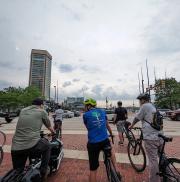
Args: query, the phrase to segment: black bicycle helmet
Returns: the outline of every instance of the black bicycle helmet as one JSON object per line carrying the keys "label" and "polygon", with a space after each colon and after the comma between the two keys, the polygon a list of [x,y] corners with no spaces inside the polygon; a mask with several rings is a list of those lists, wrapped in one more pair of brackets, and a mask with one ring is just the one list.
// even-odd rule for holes
{"label": "black bicycle helmet", "polygon": [[149,94],[145,93],[140,94],[137,98],[138,100],[142,100],[143,99],[147,101],[151,99],[150,98]]}

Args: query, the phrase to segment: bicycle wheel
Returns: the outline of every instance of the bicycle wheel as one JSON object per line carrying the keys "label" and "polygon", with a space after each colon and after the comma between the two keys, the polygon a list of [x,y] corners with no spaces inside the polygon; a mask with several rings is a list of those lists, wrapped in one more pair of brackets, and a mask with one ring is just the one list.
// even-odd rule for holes
{"label": "bicycle wheel", "polygon": [[165,167],[164,168],[165,170],[163,172],[163,182],[180,182],[180,159],[174,158],[170,158],[166,160],[168,161],[167,162]]}
{"label": "bicycle wheel", "polygon": [[145,170],[146,166],[146,157],[145,152],[142,146],[142,144],[136,142],[135,145],[131,145],[133,144],[130,142],[128,144],[128,155],[130,162],[132,166],[137,172],[141,172]]}
{"label": "bicycle wheel", "polygon": [[0,146],[3,147],[6,141],[6,134],[4,132],[0,131]]}
{"label": "bicycle wheel", "polygon": [[2,147],[0,145],[0,166],[3,160],[4,153]]}
{"label": "bicycle wheel", "polygon": [[119,176],[118,175],[113,164],[111,163],[113,162],[110,162],[111,166],[111,170],[112,182],[121,182],[121,177]]}
{"label": "bicycle wheel", "polygon": [[112,179],[111,171],[111,167],[110,160],[106,159],[105,163],[107,176],[109,182],[113,182]]}

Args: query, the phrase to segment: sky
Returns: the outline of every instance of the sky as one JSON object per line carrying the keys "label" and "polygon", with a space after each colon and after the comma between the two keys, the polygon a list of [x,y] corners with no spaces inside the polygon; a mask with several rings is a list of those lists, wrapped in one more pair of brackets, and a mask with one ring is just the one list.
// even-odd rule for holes
{"label": "sky", "polygon": [[104,103],[106,96],[110,102],[117,100],[123,100],[126,105],[132,104],[139,92],[138,79],[138,74],[142,66],[145,82],[145,86],[147,86],[146,70],[146,58],[149,66],[150,83],[154,84],[154,69],[156,74],[157,78],[164,78],[166,73],[167,77],[173,77],[180,81],[180,2],[179,0],[76,0],[0,0],[0,89],[10,86],[19,86],[24,87],[28,86],[31,49],[43,49],[48,51],[53,57],[52,64],[51,97],[54,97],[54,85],[59,84],[59,98],[62,100],[68,96],[79,96],[92,97]]}

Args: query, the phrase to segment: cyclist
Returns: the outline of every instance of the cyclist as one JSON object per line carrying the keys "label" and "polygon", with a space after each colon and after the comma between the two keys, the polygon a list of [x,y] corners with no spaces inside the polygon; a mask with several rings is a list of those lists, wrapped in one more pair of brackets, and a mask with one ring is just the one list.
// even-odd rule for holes
{"label": "cyclist", "polygon": [[[86,127],[88,131],[88,141],[87,146],[89,158],[90,172],[89,182],[96,182],[97,168],[98,170],[99,164],[99,155],[100,151],[104,149],[107,146],[111,146],[108,136],[107,130],[109,131],[110,135],[112,135],[112,131],[107,121],[106,114],[104,113],[106,112],[101,109],[96,108],[96,102],[94,99],[90,98],[84,102],[85,108],[85,112],[83,116],[83,120]],[[115,160],[115,155],[113,151],[111,151],[111,155],[112,161],[117,171],[118,168],[117,168]],[[119,175],[120,177],[120,173],[118,173]]]}
{"label": "cyclist", "polygon": [[61,105],[58,105],[58,109],[55,111],[55,115],[53,115],[54,119],[54,130],[59,130],[60,132],[60,139],[62,136],[62,124],[64,111],[61,109]]}
{"label": "cyclist", "polygon": [[158,161],[158,150],[160,150],[162,146],[162,142],[158,135],[160,132],[162,135],[162,131],[159,131],[151,127],[150,123],[152,123],[153,119],[153,114],[156,113],[156,108],[148,101],[150,101],[150,97],[149,95],[145,93],[146,94],[140,94],[137,98],[140,102],[140,110],[136,116],[135,117],[131,126],[130,125],[130,129],[139,121],[141,120],[142,122],[142,126],[143,136],[145,147],[149,161],[149,170],[150,168],[149,177],[149,182],[160,182],[160,177],[156,174],[159,172]]}
{"label": "cyclist", "polygon": [[122,107],[122,102],[120,101],[118,101],[117,106],[118,104],[118,108],[115,109],[115,113],[114,118],[113,120],[117,127],[119,138],[119,145],[123,145],[123,127],[127,118],[128,118],[127,112],[126,108]]}
{"label": "cyclist", "polygon": [[43,100],[39,98],[38,98],[34,100],[33,99],[32,105],[23,109],[20,114],[17,124],[15,133],[12,140],[12,145],[11,152],[13,167],[16,170],[23,170],[27,159],[30,155],[39,152],[42,156],[42,161],[40,169],[42,180],[45,181],[47,176],[47,169],[50,157],[50,145],[48,141],[45,138],[41,139],[40,137],[40,133],[42,125],[44,124],[49,131],[54,135],[54,131],[50,123],[47,112],[43,109]]}

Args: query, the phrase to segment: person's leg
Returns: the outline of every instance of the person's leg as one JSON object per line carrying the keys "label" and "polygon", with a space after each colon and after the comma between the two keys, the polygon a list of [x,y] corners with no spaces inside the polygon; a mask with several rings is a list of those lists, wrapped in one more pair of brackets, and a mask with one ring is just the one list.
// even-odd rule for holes
{"label": "person's leg", "polygon": [[144,140],[145,147],[146,151],[149,161],[149,182],[160,182],[160,177],[156,174],[159,172],[158,159],[158,148],[159,142],[155,140],[154,141],[152,140]]}
{"label": "person's leg", "polygon": [[25,166],[28,155],[28,152],[30,151],[26,150],[23,150],[19,151],[11,151],[11,155],[12,159],[13,169],[18,170],[23,170]]}
{"label": "person's leg", "polygon": [[87,145],[89,160],[90,171],[89,182],[97,182],[96,175],[97,177],[97,170],[99,166],[99,160],[98,162],[99,158],[100,149],[97,143],[97,145],[95,144],[90,144],[88,143]]}
{"label": "person's leg", "polygon": [[123,144],[124,139],[123,136],[123,130],[121,121],[118,121],[117,126],[118,133],[119,139],[119,144]]}
{"label": "person's leg", "polygon": [[49,141],[44,138],[42,139],[40,139],[36,146],[32,148],[32,153],[36,152],[36,150],[39,154],[40,152],[42,156],[41,159],[41,165],[40,170],[42,175],[46,175],[47,170],[50,157],[51,148],[50,145]]}

